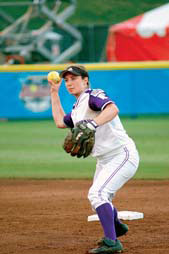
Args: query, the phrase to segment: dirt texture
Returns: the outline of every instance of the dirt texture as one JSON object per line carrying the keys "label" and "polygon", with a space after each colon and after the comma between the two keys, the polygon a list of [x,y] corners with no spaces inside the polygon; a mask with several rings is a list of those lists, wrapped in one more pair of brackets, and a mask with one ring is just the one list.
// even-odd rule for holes
{"label": "dirt texture", "polygon": [[[81,254],[85,253],[90,249],[96,247],[96,243],[103,235],[102,229],[99,222],[87,222],[87,217],[95,213],[91,209],[87,196],[88,190],[92,182],[89,180],[0,180],[0,254]],[[156,254],[169,253],[169,225],[168,221],[169,215],[169,181],[151,181],[131,180],[117,193],[113,202],[119,211],[125,210],[143,212],[145,219],[129,221],[124,221],[129,225],[129,230],[128,234],[120,238],[124,248],[124,253],[137,254]]]}

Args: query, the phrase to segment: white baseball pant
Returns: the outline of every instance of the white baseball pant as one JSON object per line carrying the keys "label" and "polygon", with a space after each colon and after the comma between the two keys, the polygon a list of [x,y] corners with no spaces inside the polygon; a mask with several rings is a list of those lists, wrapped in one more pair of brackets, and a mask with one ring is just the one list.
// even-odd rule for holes
{"label": "white baseball pant", "polygon": [[91,204],[93,209],[95,209],[105,203],[110,203],[112,206],[112,199],[117,191],[130,179],[134,176],[138,167],[139,161],[139,156],[137,150],[130,149],[130,150],[126,147],[124,147],[121,153],[118,154],[105,159],[104,158],[100,159],[98,159],[96,167],[96,171],[94,177],[93,183],[90,189],[89,188],[88,198]]}

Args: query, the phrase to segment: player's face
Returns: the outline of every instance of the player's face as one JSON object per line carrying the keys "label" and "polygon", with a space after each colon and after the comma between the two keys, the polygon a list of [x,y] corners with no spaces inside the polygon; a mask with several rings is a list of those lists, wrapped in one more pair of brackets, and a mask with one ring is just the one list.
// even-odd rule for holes
{"label": "player's face", "polygon": [[82,92],[88,87],[87,82],[88,84],[88,79],[87,77],[83,78],[81,76],[77,76],[70,73],[69,73],[65,76],[64,80],[65,80],[66,87],[69,93],[77,97],[79,97]]}

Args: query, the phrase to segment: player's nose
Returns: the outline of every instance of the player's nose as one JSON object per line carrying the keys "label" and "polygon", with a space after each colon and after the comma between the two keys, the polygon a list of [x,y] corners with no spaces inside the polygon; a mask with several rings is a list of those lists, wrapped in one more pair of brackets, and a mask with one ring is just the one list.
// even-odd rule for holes
{"label": "player's nose", "polygon": [[72,82],[73,83],[71,80],[67,80],[66,83],[67,88],[68,87],[72,86]]}

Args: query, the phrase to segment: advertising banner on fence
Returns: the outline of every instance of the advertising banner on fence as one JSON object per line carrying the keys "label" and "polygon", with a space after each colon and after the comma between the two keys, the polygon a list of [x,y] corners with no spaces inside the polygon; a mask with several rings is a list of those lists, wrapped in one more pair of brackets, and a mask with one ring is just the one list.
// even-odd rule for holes
{"label": "advertising banner on fence", "polygon": [[[0,118],[43,118],[48,118],[52,117],[51,107],[50,92],[50,88],[48,84],[47,77],[47,73],[39,72],[22,72],[18,73],[10,72],[0,72],[0,85],[1,89],[0,98]],[[71,100],[63,84],[60,92],[64,95],[65,101],[69,101],[73,100],[73,96]],[[66,111],[69,108],[66,102]]]}
{"label": "advertising banner on fence", "polygon": [[[115,102],[119,108],[121,115],[126,115],[133,116],[143,114],[169,114],[169,68],[149,69],[116,69],[106,68],[101,70],[89,70],[91,88],[102,88]],[[50,89],[47,80],[48,71],[21,71],[17,72],[9,71],[0,71],[0,119],[4,118],[11,119],[38,119],[51,118],[52,116],[50,94]],[[63,80],[60,91],[61,100],[63,103],[63,107],[66,113],[70,111],[75,100],[74,97],[67,92],[65,85]]]}

